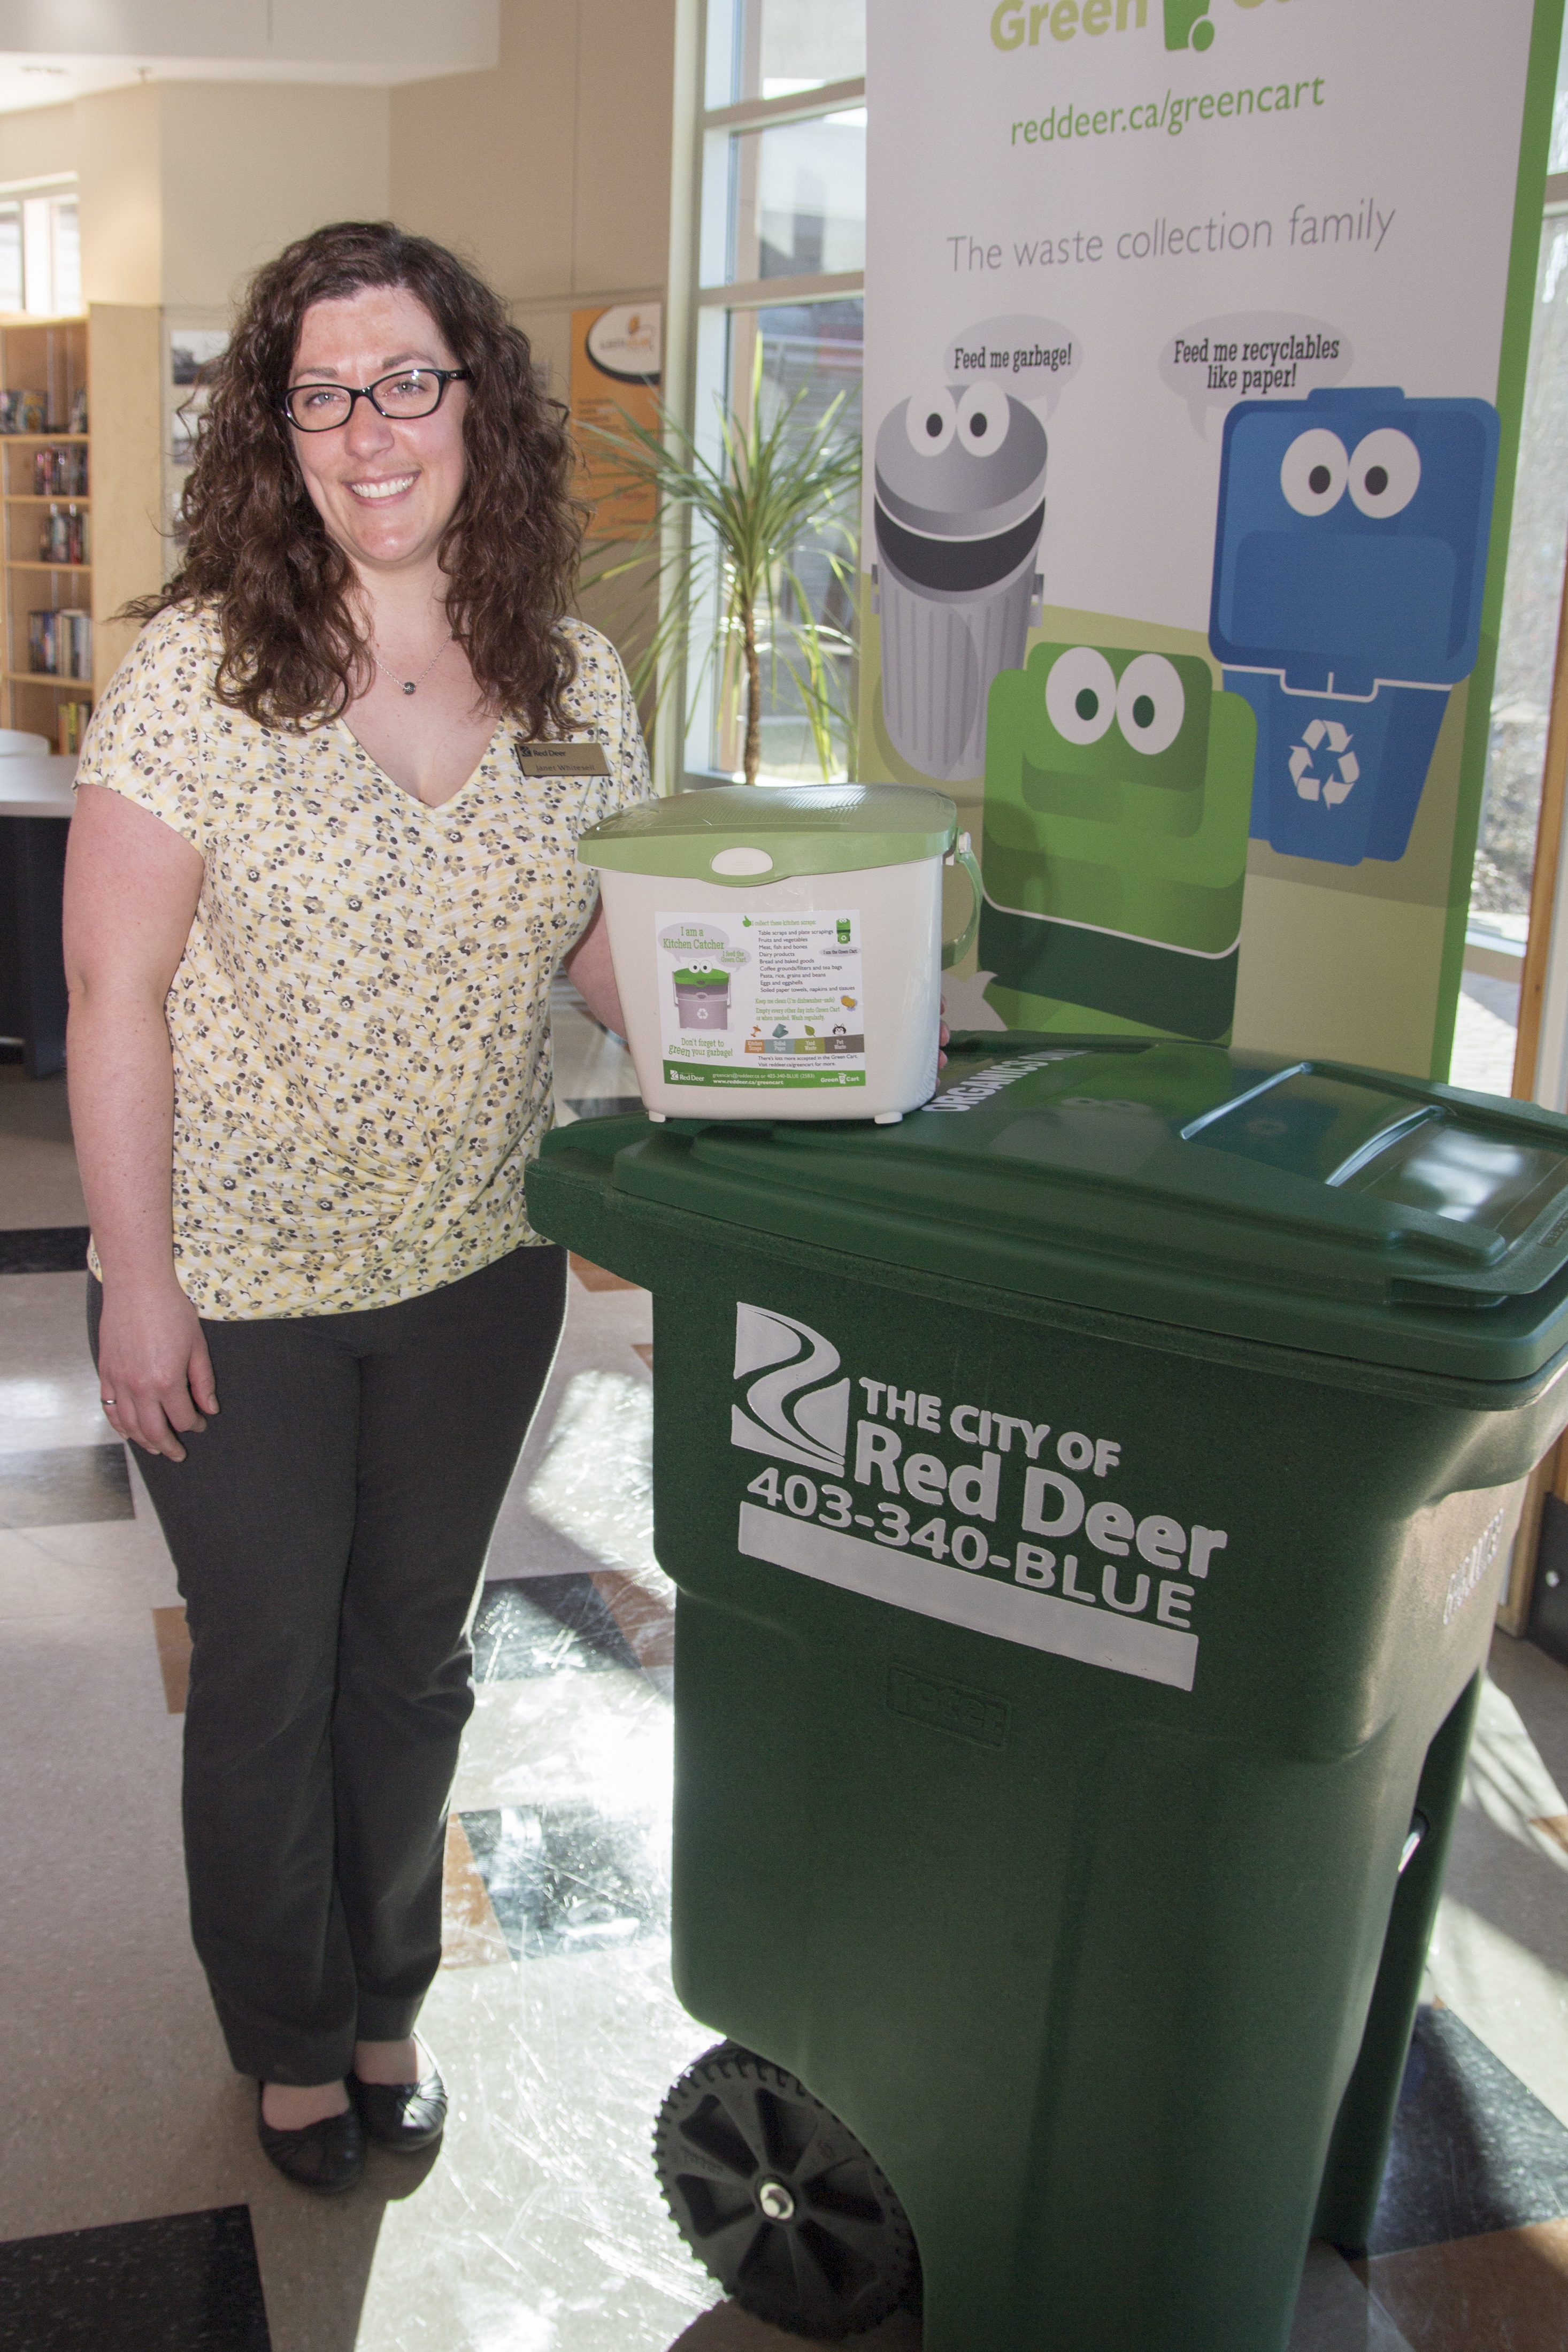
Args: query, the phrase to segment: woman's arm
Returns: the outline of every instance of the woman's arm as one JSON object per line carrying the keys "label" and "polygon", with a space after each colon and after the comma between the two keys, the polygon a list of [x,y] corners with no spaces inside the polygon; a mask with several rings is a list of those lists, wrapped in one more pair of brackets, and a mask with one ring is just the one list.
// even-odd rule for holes
{"label": "woman's arm", "polygon": [[625,1021],[612,963],[602,898],[590,924],[573,951],[563,961],[563,969],[596,1018],[617,1036],[626,1038]]}
{"label": "woman's arm", "polygon": [[184,1460],[178,1433],[200,1430],[217,1405],[210,1360],[195,1307],[179,1285],[174,1262],[172,1194],[174,1076],[164,1003],[194,919],[204,876],[202,855],[171,825],[112,791],[87,783],[80,788],[69,837],[65,889],[64,941],[69,1003],[68,1034],[68,1089],[77,1154],[104,1284],[99,1384],[113,1427],[149,1451]]}

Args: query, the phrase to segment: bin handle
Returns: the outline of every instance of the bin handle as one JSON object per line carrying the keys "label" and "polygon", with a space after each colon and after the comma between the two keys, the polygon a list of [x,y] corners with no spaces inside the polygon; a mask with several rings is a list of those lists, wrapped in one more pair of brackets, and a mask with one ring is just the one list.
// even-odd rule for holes
{"label": "bin handle", "polygon": [[973,904],[967,922],[958,940],[942,944],[941,961],[942,971],[950,969],[961,961],[973,945],[978,929],[983,895],[983,883],[980,868],[972,853],[971,837],[967,831],[958,835],[955,846],[943,860],[946,865],[961,866],[969,880],[973,895]]}

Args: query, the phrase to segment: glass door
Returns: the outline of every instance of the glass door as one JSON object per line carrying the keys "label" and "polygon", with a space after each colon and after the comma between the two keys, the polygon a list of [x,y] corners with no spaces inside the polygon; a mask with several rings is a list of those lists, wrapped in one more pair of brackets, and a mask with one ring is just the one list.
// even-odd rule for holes
{"label": "glass door", "polygon": [[[1493,1093],[1534,1095],[1536,1022],[1527,1012],[1523,1054],[1518,1045],[1538,841],[1560,824],[1560,811],[1549,805],[1542,827],[1542,801],[1568,550],[1568,46],[1566,42],[1559,83],[1536,281],[1534,314],[1510,541],[1482,812],[1473,874],[1465,964],[1449,1076],[1455,1085]],[[1538,960],[1545,956],[1552,910],[1549,902],[1536,910]]]}

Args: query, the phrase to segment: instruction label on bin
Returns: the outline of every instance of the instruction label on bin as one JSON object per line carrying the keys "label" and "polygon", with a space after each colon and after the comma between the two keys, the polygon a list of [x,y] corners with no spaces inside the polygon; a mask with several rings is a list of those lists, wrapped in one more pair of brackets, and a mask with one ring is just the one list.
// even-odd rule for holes
{"label": "instruction label on bin", "polygon": [[1160,1494],[1142,1494],[1118,1437],[1061,1426],[984,1402],[902,1389],[883,1363],[876,1378],[847,1373],[835,1341],[786,1312],[738,1302],[731,1444],[766,1462],[746,1481],[736,1536],[740,1553],[909,1611],[1091,1665],[1191,1691],[1200,1647],[1194,1611],[1227,1568],[1228,1531],[1177,1515]]}
{"label": "instruction label on bin", "polygon": [[721,917],[662,912],[656,917],[664,1078],[669,1085],[705,1087],[858,1087],[866,1085],[864,995],[861,982],[861,917],[857,909],[752,913],[742,908]]}

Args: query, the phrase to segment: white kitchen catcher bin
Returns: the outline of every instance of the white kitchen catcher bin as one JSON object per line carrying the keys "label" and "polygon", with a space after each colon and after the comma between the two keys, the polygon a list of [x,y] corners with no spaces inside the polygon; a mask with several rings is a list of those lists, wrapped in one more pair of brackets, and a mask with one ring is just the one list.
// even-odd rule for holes
{"label": "white kitchen catcher bin", "polygon": [[[928,1099],[936,1086],[941,970],[966,953],[977,926],[981,880],[952,799],[919,785],[722,786],[640,803],[584,834],[577,855],[599,873],[615,971],[643,1102],[651,1118],[896,1120]],[[975,901],[963,936],[944,949],[941,934],[943,863],[964,867]]]}

